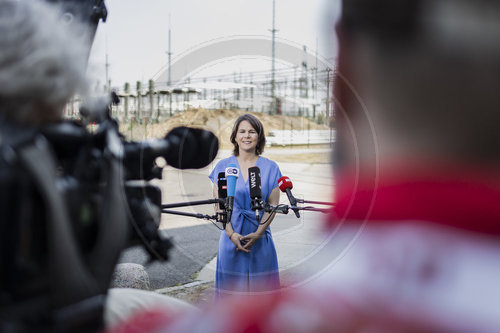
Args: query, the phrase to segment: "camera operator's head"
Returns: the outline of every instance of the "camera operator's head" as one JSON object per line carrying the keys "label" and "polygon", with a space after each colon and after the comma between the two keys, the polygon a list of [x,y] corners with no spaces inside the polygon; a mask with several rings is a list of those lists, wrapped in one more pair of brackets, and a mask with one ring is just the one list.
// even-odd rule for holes
{"label": "camera operator's head", "polygon": [[[451,163],[500,162],[500,132],[497,128],[500,118],[498,107],[500,103],[500,44],[494,41],[500,40],[500,2],[487,0],[474,1],[458,0],[383,0],[379,1],[363,0],[343,0],[343,16],[338,28],[340,41],[339,71],[352,86],[348,87],[340,80],[338,90],[356,131],[370,131],[369,125],[361,123],[361,105],[346,97],[345,91],[355,89],[364,103],[371,120],[380,148],[379,155],[384,159],[399,159],[410,156],[444,160]],[[360,158],[369,158],[368,154]]]}
{"label": "camera operator's head", "polygon": [[[370,219],[379,221],[427,219],[447,224],[453,220],[463,228],[472,228],[473,220],[457,210],[437,203],[452,197],[444,195],[437,199],[437,184],[450,187],[455,186],[463,190],[454,206],[471,207],[470,202],[488,200],[480,196],[489,191],[479,186],[500,188],[500,132],[497,127],[500,122],[500,44],[492,41],[500,40],[500,2],[489,0],[470,1],[464,0],[344,0],[341,19],[337,27],[339,42],[338,76],[335,82],[337,137],[334,162],[338,180],[336,188],[336,214],[354,220]],[[484,228],[483,232],[500,234],[500,229]],[[433,211],[423,209],[425,199]],[[467,192],[475,187],[481,195]],[[394,204],[403,201],[408,205]]]}
{"label": "camera operator's head", "polygon": [[40,124],[56,121],[61,118],[64,105],[75,93],[84,91],[87,85],[85,73],[89,46],[82,42],[83,28],[74,23],[68,24],[54,6],[41,1],[30,1],[0,0],[0,114],[7,120],[19,123]]}

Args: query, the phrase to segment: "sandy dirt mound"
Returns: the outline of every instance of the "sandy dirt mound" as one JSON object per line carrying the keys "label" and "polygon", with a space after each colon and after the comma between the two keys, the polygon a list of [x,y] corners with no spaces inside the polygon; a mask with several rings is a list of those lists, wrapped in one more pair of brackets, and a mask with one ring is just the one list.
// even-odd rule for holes
{"label": "sandy dirt mound", "polygon": [[125,123],[120,125],[120,131],[130,140],[142,140],[146,138],[161,138],[173,128],[179,126],[188,126],[207,129],[210,130],[217,135],[220,141],[222,149],[228,149],[232,148],[229,139],[234,121],[241,115],[247,113],[251,113],[261,120],[267,136],[271,130],[289,130],[328,129],[327,125],[320,125],[303,117],[297,117],[277,115],[272,116],[264,113],[256,112],[250,112],[235,110],[216,110],[192,109],[176,115],[158,124],[149,124]]}

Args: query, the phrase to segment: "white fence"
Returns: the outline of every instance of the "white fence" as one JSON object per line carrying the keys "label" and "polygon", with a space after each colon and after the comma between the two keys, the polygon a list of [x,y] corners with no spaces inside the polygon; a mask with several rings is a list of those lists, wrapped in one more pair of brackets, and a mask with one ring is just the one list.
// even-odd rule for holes
{"label": "white fence", "polygon": [[274,146],[278,145],[280,146],[293,145],[322,144],[328,144],[335,141],[335,130],[274,130],[270,131],[268,136],[266,136],[266,146]]}

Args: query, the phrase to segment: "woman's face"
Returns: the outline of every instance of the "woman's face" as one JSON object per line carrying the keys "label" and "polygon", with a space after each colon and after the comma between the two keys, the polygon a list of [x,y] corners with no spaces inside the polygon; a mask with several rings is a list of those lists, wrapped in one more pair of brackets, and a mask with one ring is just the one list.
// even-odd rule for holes
{"label": "woman's face", "polygon": [[244,120],[239,124],[236,135],[235,140],[239,147],[239,151],[251,152],[255,153],[256,148],[258,141],[258,134],[257,132],[248,121]]}

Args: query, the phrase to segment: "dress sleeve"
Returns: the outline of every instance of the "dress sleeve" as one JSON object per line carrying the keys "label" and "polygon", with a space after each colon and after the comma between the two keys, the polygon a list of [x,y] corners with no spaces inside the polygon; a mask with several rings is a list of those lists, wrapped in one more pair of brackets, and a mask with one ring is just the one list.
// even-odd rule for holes
{"label": "dress sleeve", "polygon": [[223,162],[225,160],[222,160],[218,162],[215,167],[212,171],[208,177],[212,182],[212,183],[217,185],[218,174],[219,172],[223,172],[225,168],[224,169]]}

